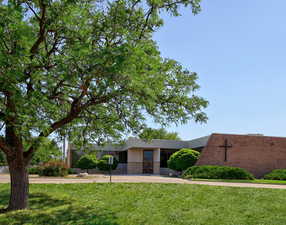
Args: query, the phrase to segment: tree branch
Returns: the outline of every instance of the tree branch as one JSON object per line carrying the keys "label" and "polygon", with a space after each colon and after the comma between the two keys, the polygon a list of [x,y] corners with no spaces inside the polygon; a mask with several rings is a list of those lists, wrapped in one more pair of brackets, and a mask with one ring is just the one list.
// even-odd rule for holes
{"label": "tree branch", "polygon": [[152,5],[146,16],[145,22],[142,28],[139,36],[139,40],[141,40],[143,36],[144,32],[144,31],[146,28],[148,24],[150,16],[151,16],[153,12],[155,7]]}
{"label": "tree branch", "polygon": [[34,10],[32,6],[28,5],[30,4],[26,2],[26,4],[28,7],[33,13],[36,18],[40,21],[41,19]]}
{"label": "tree branch", "polygon": [[10,52],[10,50],[4,39],[5,38],[1,38],[4,46],[8,52],[9,54]]}
{"label": "tree branch", "polygon": [[[102,96],[97,98],[95,97],[91,99],[84,104],[81,104],[80,97],[84,95],[82,93],[79,98],[74,99],[73,103],[72,103],[70,112],[63,118],[58,121],[54,122],[46,132],[41,132],[38,137],[39,138],[48,136],[56,130],[71,122],[75,119],[79,117],[80,113],[87,109],[88,107],[108,102],[109,100],[118,95],[121,93],[121,89],[111,94]],[[36,146],[32,145],[28,150],[28,151],[24,152],[25,163],[28,164],[33,154],[36,150]]]}
{"label": "tree branch", "polygon": [[39,28],[38,38],[34,44],[33,45],[30,51],[31,55],[31,60],[34,56],[38,51],[39,45],[44,41],[45,35],[45,23],[46,17],[45,19],[46,13],[46,5],[42,2],[44,1],[40,0],[41,17],[39,18],[39,22],[40,30]]}

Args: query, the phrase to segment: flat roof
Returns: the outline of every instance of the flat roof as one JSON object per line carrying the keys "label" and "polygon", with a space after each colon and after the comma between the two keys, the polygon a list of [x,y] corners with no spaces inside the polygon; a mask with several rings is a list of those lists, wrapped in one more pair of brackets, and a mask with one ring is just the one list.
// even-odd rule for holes
{"label": "flat roof", "polygon": [[95,145],[94,146],[95,149],[101,151],[125,151],[129,149],[136,148],[153,149],[157,148],[164,149],[172,149],[193,148],[199,148],[204,147],[207,143],[210,136],[207,136],[199,138],[188,141],[173,140],[155,139],[148,141],[147,141],[137,138],[132,137],[127,140],[124,144],[120,145],[111,145],[113,144],[101,146]]}

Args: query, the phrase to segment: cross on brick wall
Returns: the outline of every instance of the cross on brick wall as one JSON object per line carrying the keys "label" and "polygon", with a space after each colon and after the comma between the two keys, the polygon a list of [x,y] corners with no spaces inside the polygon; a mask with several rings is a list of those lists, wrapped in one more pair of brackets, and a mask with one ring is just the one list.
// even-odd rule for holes
{"label": "cross on brick wall", "polygon": [[226,139],[225,138],[224,145],[219,146],[220,148],[224,148],[224,160],[226,163],[227,159],[227,152],[229,148],[232,148],[232,145],[228,143],[228,140]]}

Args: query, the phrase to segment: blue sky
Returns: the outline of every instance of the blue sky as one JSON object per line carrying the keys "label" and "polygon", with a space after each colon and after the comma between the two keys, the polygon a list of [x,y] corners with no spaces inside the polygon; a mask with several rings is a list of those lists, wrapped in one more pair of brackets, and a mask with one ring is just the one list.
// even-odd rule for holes
{"label": "blue sky", "polygon": [[182,9],[182,17],[172,18],[165,16],[165,26],[155,34],[155,38],[164,57],[172,58],[180,62],[187,68],[198,73],[201,88],[198,94],[206,98],[210,103],[206,112],[210,120],[205,124],[196,124],[192,122],[182,126],[170,126],[168,130],[178,132],[183,139],[189,139],[207,135],[214,132],[223,133],[236,133],[240,134],[255,133],[277,136],[286,136],[286,124],[285,120],[286,112],[285,96],[286,90],[286,12],[286,0],[269,1],[263,0],[204,0],[202,4],[202,12],[197,16],[192,15],[190,9]]}

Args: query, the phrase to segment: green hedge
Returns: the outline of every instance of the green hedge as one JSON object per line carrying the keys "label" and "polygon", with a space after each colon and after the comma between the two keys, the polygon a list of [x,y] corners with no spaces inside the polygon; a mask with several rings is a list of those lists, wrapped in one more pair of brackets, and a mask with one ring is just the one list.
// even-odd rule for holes
{"label": "green hedge", "polygon": [[[33,167],[28,168],[28,173],[31,174],[40,174],[47,173],[47,171],[48,170],[47,169],[45,169],[44,170],[46,170],[46,171],[44,172],[40,172],[40,170],[43,170],[43,169],[43,166],[42,168],[38,166],[35,166]],[[77,173],[74,169],[70,168],[67,169],[68,174],[77,174]],[[49,170],[50,170],[52,169],[48,169]],[[54,168],[53,170],[55,170]]]}
{"label": "green hedge", "polygon": [[206,165],[202,166],[194,166],[189,168],[185,171],[184,172],[182,176],[185,178],[193,178],[212,179],[238,179],[253,180],[254,176],[250,173],[244,169],[240,168],[224,166]]}
{"label": "green hedge", "polygon": [[176,171],[183,171],[192,166],[195,164],[199,157],[200,153],[194,150],[184,148],[172,154],[168,161],[167,160],[168,165],[168,169],[169,168]]}
{"label": "green hedge", "polygon": [[72,168],[68,168],[68,174],[77,174],[77,171],[76,170]]}
{"label": "green hedge", "polygon": [[[110,166],[108,165],[108,161],[109,157],[112,157],[112,155],[104,155],[99,161],[98,159],[97,167],[99,170],[104,171],[109,171]],[[117,168],[119,162],[118,161],[115,157],[113,157],[114,161],[113,159],[113,164],[111,165],[111,169],[114,170]]]}
{"label": "green hedge", "polygon": [[38,171],[39,176],[57,176],[55,177],[61,176],[61,177],[69,175],[68,174],[68,168],[64,162],[60,161],[51,161],[49,162],[48,162],[39,167],[39,173]]}
{"label": "green hedge", "polygon": [[272,171],[264,176],[264,179],[273,180],[286,180],[286,169],[276,169]]}
{"label": "green hedge", "polygon": [[39,167],[32,167],[28,168],[28,173],[31,174],[39,174]]}

